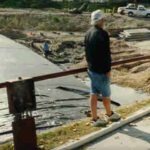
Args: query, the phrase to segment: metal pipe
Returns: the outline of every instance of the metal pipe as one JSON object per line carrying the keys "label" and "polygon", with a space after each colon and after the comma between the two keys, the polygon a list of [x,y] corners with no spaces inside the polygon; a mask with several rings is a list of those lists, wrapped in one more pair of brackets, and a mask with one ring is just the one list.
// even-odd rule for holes
{"label": "metal pipe", "polygon": [[[60,77],[74,74],[85,72],[87,71],[87,67],[85,67],[83,68],[74,69],[70,70],[61,72],[51,74],[43,75],[35,77],[33,77],[34,82],[35,81],[39,81],[49,79]],[[120,65],[121,64],[128,63],[140,60],[146,59],[150,59],[150,55],[146,56],[142,56],[130,59],[123,60],[117,61],[112,62],[112,66]]]}
{"label": "metal pipe", "polygon": [[8,83],[9,82],[2,82],[4,83],[0,83],[0,88],[4,88],[7,87]]}
{"label": "metal pipe", "polygon": [[120,65],[125,63],[129,63],[141,60],[150,59],[150,55],[146,55],[148,56],[142,56],[129,59],[121,60],[112,62],[112,66]]}
{"label": "metal pipe", "polygon": [[[56,73],[49,74],[38,76],[32,78],[34,82],[50,79],[60,77],[71,75],[79,73],[85,72],[87,71],[87,67],[82,68],[74,69],[71,70],[58,72]],[[146,59],[150,59],[150,55],[146,55],[148,56],[142,56],[129,59],[121,60],[112,62],[112,66],[120,65],[125,63],[129,63],[137,61]],[[0,83],[0,88],[4,88],[7,87],[8,83],[9,82],[2,82],[4,83]],[[13,81],[16,82],[16,81],[17,80]]]}

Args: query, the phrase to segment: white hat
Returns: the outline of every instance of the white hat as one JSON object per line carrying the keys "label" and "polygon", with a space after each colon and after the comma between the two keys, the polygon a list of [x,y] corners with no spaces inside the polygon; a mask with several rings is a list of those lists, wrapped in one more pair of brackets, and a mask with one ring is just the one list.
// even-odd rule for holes
{"label": "white hat", "polygon": [[100,10],[95,10],[97,11],[92,12],[91,17],[91,25],[96,25],[97,22],[105,17],[103,12]]}

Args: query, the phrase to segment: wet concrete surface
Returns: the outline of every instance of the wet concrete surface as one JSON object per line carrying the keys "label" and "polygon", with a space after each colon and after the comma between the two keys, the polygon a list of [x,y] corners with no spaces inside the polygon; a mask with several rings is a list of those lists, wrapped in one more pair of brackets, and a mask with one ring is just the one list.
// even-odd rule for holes
{"label": "wet concrete surface", "polygon": [[[85,117],[84,112],[89,109],[88,101],[89,89],[87,85],[74,77],[75,76],[65,76],[67,77],[56,78],[58,79],[47,80],[35,83],[35,88],[37,104],[37,110],[33,112],[36,122],[36,127],[42,129],[46,129],[58,126],[76,119],[80,119]],[[9,80],[16,79],[21,76],[22,77],[32,77],[40,75],[62,71],[60,68],[37,54],[28,48],[13,41],[1,35],[0,36],[0,83]],[[0,89],[0,143],[4,142],[7,139],[13,135],[7,134],[3,135],[3,133],[8,133],[12,130],[11,127],[11,123],[13,120],[13,116],[9,114],[7,100],[6,89]],[[121,104],[121,98],[116,99],[115,95],[112,100],[116,101]],[[100,101],[99,108],[103,109],[103,106]],[[121,95],[127,98],[126,93]],[[133,102],[129,100],[125,103]],[[114,109],[117,106],[113,105]],[[125,92],[126,91],[120,91]]]}
{"label": "wet concrete surface", "polygon": [[[68,77],[63,77],[55,79],[38,82],[35,83],[35,88],[37,104],[37,110],[33,112],[34,117],[35,116],[37,128],[44,128],[42,129],[58,126],[76,119],[84,118],[85,116],[84,112],[89,109],[88,102],[88,92],[89,90],[87,86],[73,76],[66,76]],[[61,69],[47,60],[35,53],[30,49],[11,40],[1,35],[0,38],[0,83],[9,80],[16,79],[19,77],[32,77],[45,74],[57,72],[61,71]],[[0,89],[0,141],[2,142],[12,135],[8,135],[3,136],[3,133],[11,131],[11,123],[13,119],[12,115],[9,114],[7,100],[6,89]],[[65,86],[67,88],[61,88]]]}

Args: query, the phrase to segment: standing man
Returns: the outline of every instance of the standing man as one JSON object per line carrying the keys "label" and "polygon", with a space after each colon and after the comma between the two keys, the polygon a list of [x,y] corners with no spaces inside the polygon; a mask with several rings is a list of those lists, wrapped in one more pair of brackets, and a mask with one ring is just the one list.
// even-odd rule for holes
{"label": "standing man", "polygon": [[[95,11],[91,14],[91,23],[92,27],[90,28],[86,34],[85,39],[85,48],[86,58],[88,65],[88,73],[91,81],[91,85],[90,104],[92,117],[93,125],[96,126],[106,125],[108,122],[108,120],[114,121],[118,121],[120,119],[120,115],[116,113],[113,112],[111,108],[110,95],[111,94],[110,87],[111,66],[111,60],[110,43],[108,33],[103,29],[104,25],[104,14],[99,10]],[[103,103],[106,110],[106,118],[99,118],[97,115],[97,102],[99,94],[103,95],[102,96]]]}

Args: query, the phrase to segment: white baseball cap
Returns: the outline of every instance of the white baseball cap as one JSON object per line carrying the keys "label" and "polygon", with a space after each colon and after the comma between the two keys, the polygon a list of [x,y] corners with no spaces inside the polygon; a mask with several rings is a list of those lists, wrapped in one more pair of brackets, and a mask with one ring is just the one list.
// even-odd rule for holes
{"label": "white baseball cap", "polygon": [[95,10],[97,11],[92,12],[91,17],[91,25],[96,25],[97,22],[105,17],[104,13],[100,10]]}

